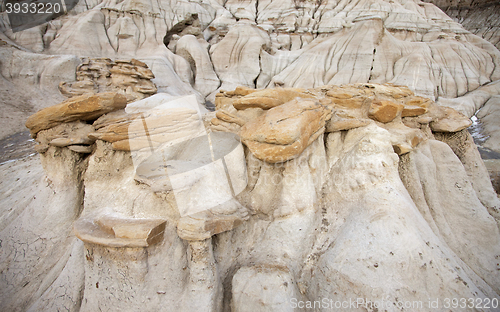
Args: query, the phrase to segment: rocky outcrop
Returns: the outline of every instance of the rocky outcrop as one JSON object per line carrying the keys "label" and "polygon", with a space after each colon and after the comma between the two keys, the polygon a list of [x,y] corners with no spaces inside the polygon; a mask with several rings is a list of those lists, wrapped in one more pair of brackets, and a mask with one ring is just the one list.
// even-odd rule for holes
{"label": "rocky outcrop", "polygon": [[142,99],[156,93],[157,89],[155,85],[150,80],[156,78],[146,64],[134,59],[130,60],[119,60],[113,61],[107,58],[84,58],[81,64],[77,66],[76,75],[76,82],[67,83],[62,81],[58,86],[62,94],[68,97],[76,96],[90,93],[115,92],[121,93],[127,97],[127,102],[131,102]]}
{"label": "rocky outcrop", "polygon": [[319,136],[324,133],[348,130],[365,126],[375,121],[393,134],[393,148],[399,155],[407,153],[429,135],[429,131],[440,132],[456,132],[466,128],[472,123],[467,117],[451,108],[437,106],[432,100],[416,96],[408,88],[391,85],[363,84],[341,86],[324,86],[316,89],[300,90],[282,88],[261,90],[249,92],[245,89],[240,89],[230,92],[221,92],[216,98],[216,107],[219,109],[211,123],[215,130],[234,132],[239,134],[243,142],[257,158],[273,163],[287,161],[296,157]]}
{"label": "rocky outcrop", "polygon": [[[76,76],[65,78],[62,88],[66,94],[78,94],[90,90],[102,92],[111,78],[113,89],[119,89],[135,99],[154,93],[154,88],[144,77],[150,77],[158,90],[174,96],[195,94],[199,103],[212,107],[219,90],[232,90],[240,86],[248,88],[272,88],[278,86],[297,89],[353,83],[389,83],[408,86],[415,94],[436,100],[440,105],[453,106],[450,101],[469,103],[469,98],[475,98],[475,104],[461,111],[470,117],[484,104],[476,91],[486,88],[500,79],[500,54],[494,45],[464,29],[458,22],[467,24],[461,12],[483,8],[491,16],[496,12],[494,3],[490,1],[433,2],[451,15],[452,19],[432,4],[418,1],[360,1],[308,3],[284,1],[279,4],[250,0],[232,3],[161,1],[153,6],[149,3],[124,1],[117,3],[107,1],[91,3],[74,8],[75,15],[62,17],[40,27],[14,33],[3,25],[5,44],[16,49],[30,48],[34,51],[52,54],[73,54],[89,59],[90,63],[101,64],[98,71],[91,69],[94,65],[81,65]],[[38,64],[10,62],[7,57],[2,74],[14,67],[34,68],[32,77],[37,77],[43,71]],[[495,27],[490,17],[486,21],[474,18],[481,29],[473,32],[488,38]],[[134,58],[140,61],[133,64],[117,63],[113,65],[106,58],[118,60]],[[36,86],[44,81],[29,78],[23,79]],[[144,68],[142,64],[147,64],[152,73],[130,68]],[[52,58],[32,53],[28,58]],[[118,71],[105,78],[112,66]],[[168,43],[166,47],[163,41],[166,33]],[[102,79],[105,83],[99,84],[94,79]],[[460,10],[455,16],[449,10]],[[102,78],[89,78],[94,74]],[[485,124],[494,123],[489,118]],[[403,114],[411,114],[409,108]],[[181,9],[171,11],[174,6]]]}
{"label": "rocky outcrop", "polygon": [[84,218],[80,219],[75,223],[74,228],[75,235],[81,240],[86,243],[106,246],[111,247],[147,247],[163,240],[163,236],[166,220],[158,219],[144,219],[126,218],[119,216],[114,216],[104,215],[93,218]]}
{"label": "rocky outcrop", "polygon": [[[43,281],[29,283],[28,292],[18,290],[25,287],[17,282],[12,263],[18,263],[10,258],[18,240],[31,242],[31,229],[36,236],[54,225],[41,217],[38,225],[29,230],[17,223],[17,218],[3,213],[3,221],[18,227],[16,241],[8,235],[8,227],[2,232],[2,259],[11,259],[13,262],[4,262],[3,280],[13,281],[5,285],[6,293],[19,292],[19,296],[2,297],[2,307],[44,310],[43,303],[60,293],[59,285],[65,285],[66,295],[52,301],[50,306],[91,311],[118,307],[121,310],[134,311],[140,307],[151,311],[167,304],[185,311],[242,311],[248,309],[292,309],[295,302],[312,302],[328,298],[334,303],[364,298],[366,305],[384,299],[391,307],[411,302],[425,310],[429,299],[442,301],[453,297],[473,298],[499,298],[500,286],[497,259],[500,256],[500,204],[472,138],[464,128],[471,121],[451,108],[437,107],[436,102],[417,96],[407,88],[392,85],[354,84],[300,90],[270,89],[267,93],[244,88],[218,93],[217,113],[208,113],[203,124],[195,97],[177,99],[160,94],[128,104],[124,109],[103,114],[93,125],[78,120],[59,124],[38,133],[37,140],[44,140],[47,149],[40,155],[48,175],[62,174],[59,188],[33,201],[51,201],[55,206],[47,211],[61,214],[56,208],[75,204],[77,208],[59,223],[57,232],[72,231],[84,242],[79,244],[71,234],[64,235],[74,240],[61,242],[57,250],[43,244],[36,250],[27,249],[21,258],[29,267],[26,279],[38,273]],[[105,137],[96,134],[101,128],[116,126],[132,129],[134,115],[145,129],[144,140],[155,137],[155,129],[169,128],[169,140],[135,150],[117,150]],[[67,251],[69,255],[51,272],[29,260],[34,253]],[[84,145],[84,133],[87,133],[90,154],[81,154],[71,148]],[[195,115],[201,124],[209,127],[203,131],[185,132],[185,129],[195,129],[191,120]],[[386,105],[396,108],[395,115],[383,120],[394,111],[390,110],[380,115],[372,108]],[[71,196],[71,201],[57,202],[58,196]],[[6,191],[2,203],[14,200]],[[132,141],[136,138],[130,132],[122,139]],[[255,106],[261,99],[272,106]],[[179,111],[194,111],[193,114],[178,114]],[[57,134],[66,133],[67,137],[54,137]],[[184,129],[177,125],[192,124]]]}
{"label": "rocky outcrop", "polygon": [[252,152],[258,158],[272,163],[287,161],[301,154],[303,150],[321,135],[324,131],[325,123],[331,116],[331,111],[327,108],[314,101],[309,100],[293,100],[278,107],[272,108],[264,114],[256,119],[245,124],[240,131],[240,135],[244,143]]}
{"label": "rocky outcrop", "polygon": [[[12,33],[3,18],[0,22],[1,90],[11,104],[17,102],[13,92],[44,103],[26,107],[25,113],[63,101],[58,89],[72,98],[62,106],[53,107],[29,120],[45,172],[35,159],[1,165],[0,200],[0,308],[7,311],[96,311],[101,310],[258,311],[293,310],[295,303],[322,302],[322,309],[331,310],[339,303],[355,301],[359,310],[383,310],[373,304],[387,302],[384,310],[430,310],[430,301],[443,303],[446,298],[500,299],[498,260],[500,256],[499,200],[488,178],[486,168],[466,128],[476,116],[487,145],[495,149],[500,72],[500,53],[493,44],[471,33],[432,4],[415,0],[303,1],[114,1],[80,2],[70,14],[29,30]],[[112,105],[92,105],[88,99],[104,96],[113,91]],[[218,109],[209,114],[199,104]]]}
{"label": "rocky outcrop", "polygon": [[[143,100],[135,102],[133,106],[129,106],[126,110],[117,111],[112,114],[104,115],[93,123],[95,131],[89,135],[90,138],[103,140],[112,144],[113,149],[127,151],[148,148],[157,148],[163,144],[188,137],[192,137],[202,135],[205,131],[199,116],[199,109],[195,99],[191,97],[185,97],[176,100],[164,94],[159,94]],[[191,107],[184,104],[189,103],[188,98],[191,98]],[[177,101],[182,103],[180,106],[175,104]],[[169,104],[172,109],[165,109]]]}
{"label": "rocky outcrop", "polygon": [[[45,153],[50,146],[65,147],[79,153],[87,154],[92,152],[94,143],[97,139],[112,143],[113,149],[126,151],[156,148],[165,143],[183,140],[187,137],[202,135],[205,131],[199,116],[199,109],[195,99],[191,98],[191,108],[179,106],[175,98],[161,94],[136,102],[127,108],[128,114],[125,109],[127,97],[119,93],[106,92],[94,94],[91,93],[73,97],[57,105],[46,108],[29,117],[26,124],[32,135],[39,143],[35,148],[36,152]],[[185,97],[179,101],[189,103]],[[164,108],[169,105],[171,109]],[[162,109],[154,109],[158,106]],[[87,123],[93,121],[92,125]]]}
{"label": "rocky outcrop", "polygon": [[[14,34],[5,29],[11,39],[28,46],[43,41],[42,50],[54,54],[73,54],[86,57],[137,58],[148,64],[155,75],[158,89],[175,93],[199,90],[205,99],[213,102],[216,89],[231,90],[238,86],[260,88],[277,86],[307,88],[330,84],[363,83],[380,83],[389,82],[408,86],[418,94],[437,99],[441,97],[452,98],[460,96],[500,77],[498,69],[499,52],[492,44],[471,34],[432,4],[414,1],[400,2],[376,1],[377,11],[371,1],[304,3],[298,5],[290,1],[277,4],[250,0],[224,3],[160,2],[156,6],[146,3],[133,5],[127,1],[116,3],[106,1],[88,6],[88,10],[53,23],[44,30],[54,32],[46,36],[42,31],[23,37],[21,32]],[[166,32],[168,39],[168,51],[163,41]],[[183,8],[173,12],[167,8],[173,6]],[[168,76],[170,86],[164,85]],[[195,11],[197,18],[190,17]]]}

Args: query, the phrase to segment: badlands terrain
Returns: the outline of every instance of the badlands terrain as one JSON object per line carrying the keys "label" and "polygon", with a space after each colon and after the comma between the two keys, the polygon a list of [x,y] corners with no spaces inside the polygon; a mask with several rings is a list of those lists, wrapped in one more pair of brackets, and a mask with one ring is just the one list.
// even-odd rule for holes
{"label": "badlands terrain", "polygon": [[0,146],[0,311],[329,311],[500,311],[500,201],[498,197],[500,160],[500,10],[497,1],[341,0],[242,0],[156,1],[134,0],[81,0],[65,15],[22,31],[12,31],[6,11],[0,16]]}

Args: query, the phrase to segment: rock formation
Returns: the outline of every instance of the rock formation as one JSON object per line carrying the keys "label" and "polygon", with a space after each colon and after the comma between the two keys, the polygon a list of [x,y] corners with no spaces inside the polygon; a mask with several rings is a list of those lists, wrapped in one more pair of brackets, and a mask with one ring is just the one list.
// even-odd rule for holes
{"label": "rock formation", "polygon": [[[7,22],[2,20],[3,64],[1,74],[16,85],[47,85],[47,79],[33,80],[29,77],[49,77],[43,62],[38,65],[15,63],[15,59],[48,59],[47,55],[74,55],[85,58],[111,59],[116,60],[134,58],[148,65],[153,74],[148,73],[159,92],[164,92],[174,96],[195,94],[199,102],[212,107],[219,90],[232,90],[241,85],[249,88],[282,87],[306,88],[351,83],[390,83],[407,86],[418,95],[428,97],[445,106],[453,106],[470,118],[487,100],[478,89],[488,89],[488,98],[499,95],[497,88],[487,85],[500,79],[500,52],[495,48],[497,28],[494,23],[497,5],[491,1],[458,2],[432,1],[451,15],[452,19],[432,4],[418,1],[324,1],[316,3],[290,1],[270,2],[252,0],[217,2],[207,0],[202,2],[162,1],[157,4],[125,1],[120,2],[100,1],[77,5],[70,15],[63,16],[41,26],[14,33],[9,29]],[[63,91],[67,94],[81,94],[84,90],[96,92],[102,88],[112,92],[124,87],[129,92],[138,92],[135,99],[155,92],[152,85],[144,85],[134,78],[119,88],[97,87],[94,78],[90,78],[85,60],[72,59],[72,70],[66,57]],[[31,114],[41,107],[58,103],[61,99],[54,91],[48,96],[41,96],[37,90],[30,100]],[[493,118],[482,118],[485,138],[491,134],[490,125]],[[469,103],[462,110],[450,104],[455,100],[460,103]],[[103,65],[105,73],[113,67],[126,65]],[[18,68],[30,68],[28,76]],[[131,83],[141,91],[130,91]],[[482,20],[483,13],[476,12],[487,12],[488,19]],[[50,57],[52,63],[60,57]],[[474,105],[468,100],[475,97]],[[168,38],[167,48],[163,41]],[[494,138],[488,148],[495,144]]]}
{"label": "rock formation", "polygon": [[76,82],[72,83],[60,82],[59,88],[62,94],[69,97],[90,93],[94,93],[112,91],[119,92],[127,96],[129,102],[142,99],[156,93],[156,86],[150,81],[155,77],[145,63],[133,59],[129,61],[123,60],[116,60],[115,62],[106,58],[91,58],[89,59],[83,59],[81,64],[77,67],[76,76]]}
{"label": "rock formation", "polygon": [[497,178],[500,167],[497,159],[482,161],[481,154],[500,159],[497,108],[500,97],[500,53],[497,47],[496,3],[489,1],[350,0],[346,1],[168,0],[156,1],[80,1],[68,14],[24,31],[11,31],[5,12],[0,15],[0,94],[3,112],[0,139],[21,129],[25,122],[36,142],[37,155],[0,165],[3,179],[0,183],[0,310],[10,311],[140,311],[277,311],[342,309],[347,302],[358,311],[449,311],[452,298],[473,300],[467,311],[487,310],[476,305],[488,303],[491,311],[500,311],[500,201],[487,174]]}
{"label": "rock formation", "polygon": [[[44,196],[39,200],[56,205],[45,212],[58,215],[51,223],[41,218],[38,227],[28,228],[17,222],[29,219],[38,200],[33,198],[27,210],[5,215],[3,221],[16,227],[15,235],[30,246],[38,244],[35,237],[45,237],[44,226],[53,226],[55,238],[69,237],[55,247],[43,243],[20,254],[9,225],[2,232],[2,307],[13,311],[59,309],[87,311],[104,310],[156,310],[166,306],[183,311],[232,311],[293,310],[294,303],[329,300],[333,304],[358,300],[357,310],[386,300],[388,311],[398,311],[408,303],[417,304],[413,310],[427,310],[431,301],[440,300],[444,312],[444,298],[499,299],[500,202],[488,178],[488,174],[470,134],[465,129],[472,123],[466,116],[448,107],[442,107],[402,86],[360,83],[342,86],[322,86],[317,88],[252,90],[242,87],[216,94],[216,112],[201,115],[195,96],[174,98],[160,94],[125,105],[125,96],[113,92],[78,96],[32,115],[27,123],[42,148],[38,148],[48,184],[28,191],[27,196]],[[66,255],[58,262],[52,258],[41,267],[31,260],[49,252]],[[15,271],[20,262],[31,268],[21,276]],[[6,192],[3,201],[13,201],[16,195]],[[129,141],[127,150],[113,143]],[[149,144],[133,144],[140,137]],[[37,168],[37,180],[43,172]],[[66,197],[64,204],[56,202]]]}
{"label": "rock formation", "polygon": [[[475,90],[499,79],[500,54],[493,44],[472,34],[433,5],[415,0],[407,1],[323,1],[319,3],[284,1],[277,3],[250,0],[221,2],[207,1],[201,3],[169,1],[155,4],[124,1],[117,3],[106,1],[77,5],[70,15],[61,17],[45,25],[14,33],[9,30],[7,22],[2,28],[7,46],[23,46],[37,53],[71,54],[83,57],[102,57],[116,60],[134,58],[148,64],[154,75],[153,81],[160,92],[165,92],[174,96],[196,94],[200,103],[214,103],[218,90],[232,90],[239,86],[258,88],[278,86],[308,88],[334,84],[361,83],[391,83],[407,86],[418,95],[429,97],[447,106],[450,99],[466,97]],[[77,89],[97,89],[78,74],[75,83],[66,78],[65,83]],[[466,10],[467,2],[455,5],[443,2],[435,2],[440,8]],[[482,29],[474,32],[478,34],[494,31],[490,23],[481,21]],[[468,5],[490,11],[485,5],[495,5],[487,1]],[[152,92],[152,86],[146,86],[140,92]],[[478,109],[469,106],[469,118]],[[5,50],[6,58],[16,51]],[[165,33],[168,38],[168,49],[164,43]],[[169,7],[179,7],[174,12]],[[87,66],[82,64],[79,71]]]}

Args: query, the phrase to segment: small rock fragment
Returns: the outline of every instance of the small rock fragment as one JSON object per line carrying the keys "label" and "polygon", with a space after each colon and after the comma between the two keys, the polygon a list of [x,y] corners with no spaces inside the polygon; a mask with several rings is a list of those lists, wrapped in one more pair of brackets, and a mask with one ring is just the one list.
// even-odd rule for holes
{"label": "small rock fragment", "polygon": [[66,147],[73,151],[78,153],[87,154],[92,153],[93,149],[93,147],[88,145],[70,145]]}

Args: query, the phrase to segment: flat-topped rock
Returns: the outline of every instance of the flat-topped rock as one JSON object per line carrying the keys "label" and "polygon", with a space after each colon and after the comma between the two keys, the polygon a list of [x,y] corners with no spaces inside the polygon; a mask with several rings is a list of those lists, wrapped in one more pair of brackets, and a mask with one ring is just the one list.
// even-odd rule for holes
{"label": "flat-topped rock", "polygon": [[298,97],[303,98],[309,98],[313,97],[309,94],[304,93],[305,89],[291,88],[277,88],[273,89],[266,89],[253,92],[246,95],[241,98],[234,101],[233,105],[236,109],[240,110],[248,108],[260,108],[266,110],[278,106],[294,99]]}
{"label": "flat-topped rock", "polygon": [[167,142],[174,142],[197,136],[204,135],[206,131],[200,116],[198,105],[194,96],[180,97],[173,97],[163,93],[159,93],[147,98],[128,104],[125,110],[119,110],[103,116],[94,122],[95,131],[89,134],[89,137],[112,143],[113,150],[132,151],[140,150],[144,148],[156,148]]}
{"label": "flat-topped rock", "polygon": [[393,120],[399,115],[400,115],[403,110],[404,106],[400,104],[390,101],[380,100],[376,100],[371,103],[369,111],[368,116],[373,119],[380,122],[385,123],[389,122]]}
{"label": "flat-topped rock", "polygon": [[405,101],[403,110],[401,114],[402,117],[415,117],[427,113],[428,109],[431,104],[431,100],[427,98],[416,96],[409,96]]}
{"label": "flat-topped rock", "polygon": [[186,137],[201,135],[204,131],[203,125],[196,111],[188,108],[171,108],[173,109],[155,110],[142,114],[127,114],[115,115],[116,119],[114,121],[110,120],[103,126],[93,133],[88,135],[92,138],[110,142],[115,150],[129,151],[152,147],[157,148],[163,143],[172,141]]}
{"label": "flat-topped rock", "polygon": [[330,133],[364,127],[375,121],[392,133],[392,144],[396,153],[402,155],[414,149],[421,141],[431,137],[430,132],[457,132],[467,127],[472,123],[468,118],[451,108],[439,106],[431,99],[415,95],[408,87],[389,84],[359,83],[339,86],[331,85],[308,89],[281,88],[260,90],[252,90],[240,87],[232,91],[225,91],[218,94],[216,103],[218,109],[211,121],[213,131],[233,132],[240,135],[243,142],[257,158],[272,163],[285,161],[295,158],[323,132]]}
{"label": "flat-topped rock", "polygon": [[128,218],[122,217],[104,215],[102,216],[81,218],[74,223],[74,232],[76,236],[84,242],[111,247],[147,247],[156,243],[162,240],[166,224],[166,220],[160,219],[153,219],[149,218],[145,219]]}
{"label": "flat-topped rock", "polygon": [[332,117],[326,124],[326,128],[325,132],[332,132],[348,130],[368,125],[372,121],[368,119],[358,118],[347,116],[338,115],[335,112]]}
{"label": "flat-topped rock", "polygon": [[235,199],[232,199],[216,207],[193,214],[185,216],[179,219],[177,226],[177,233],[182,239],[190,241],[198,241],[207,239],[214,235],[231,230],[240,225],[249,218],[248,210]]}

